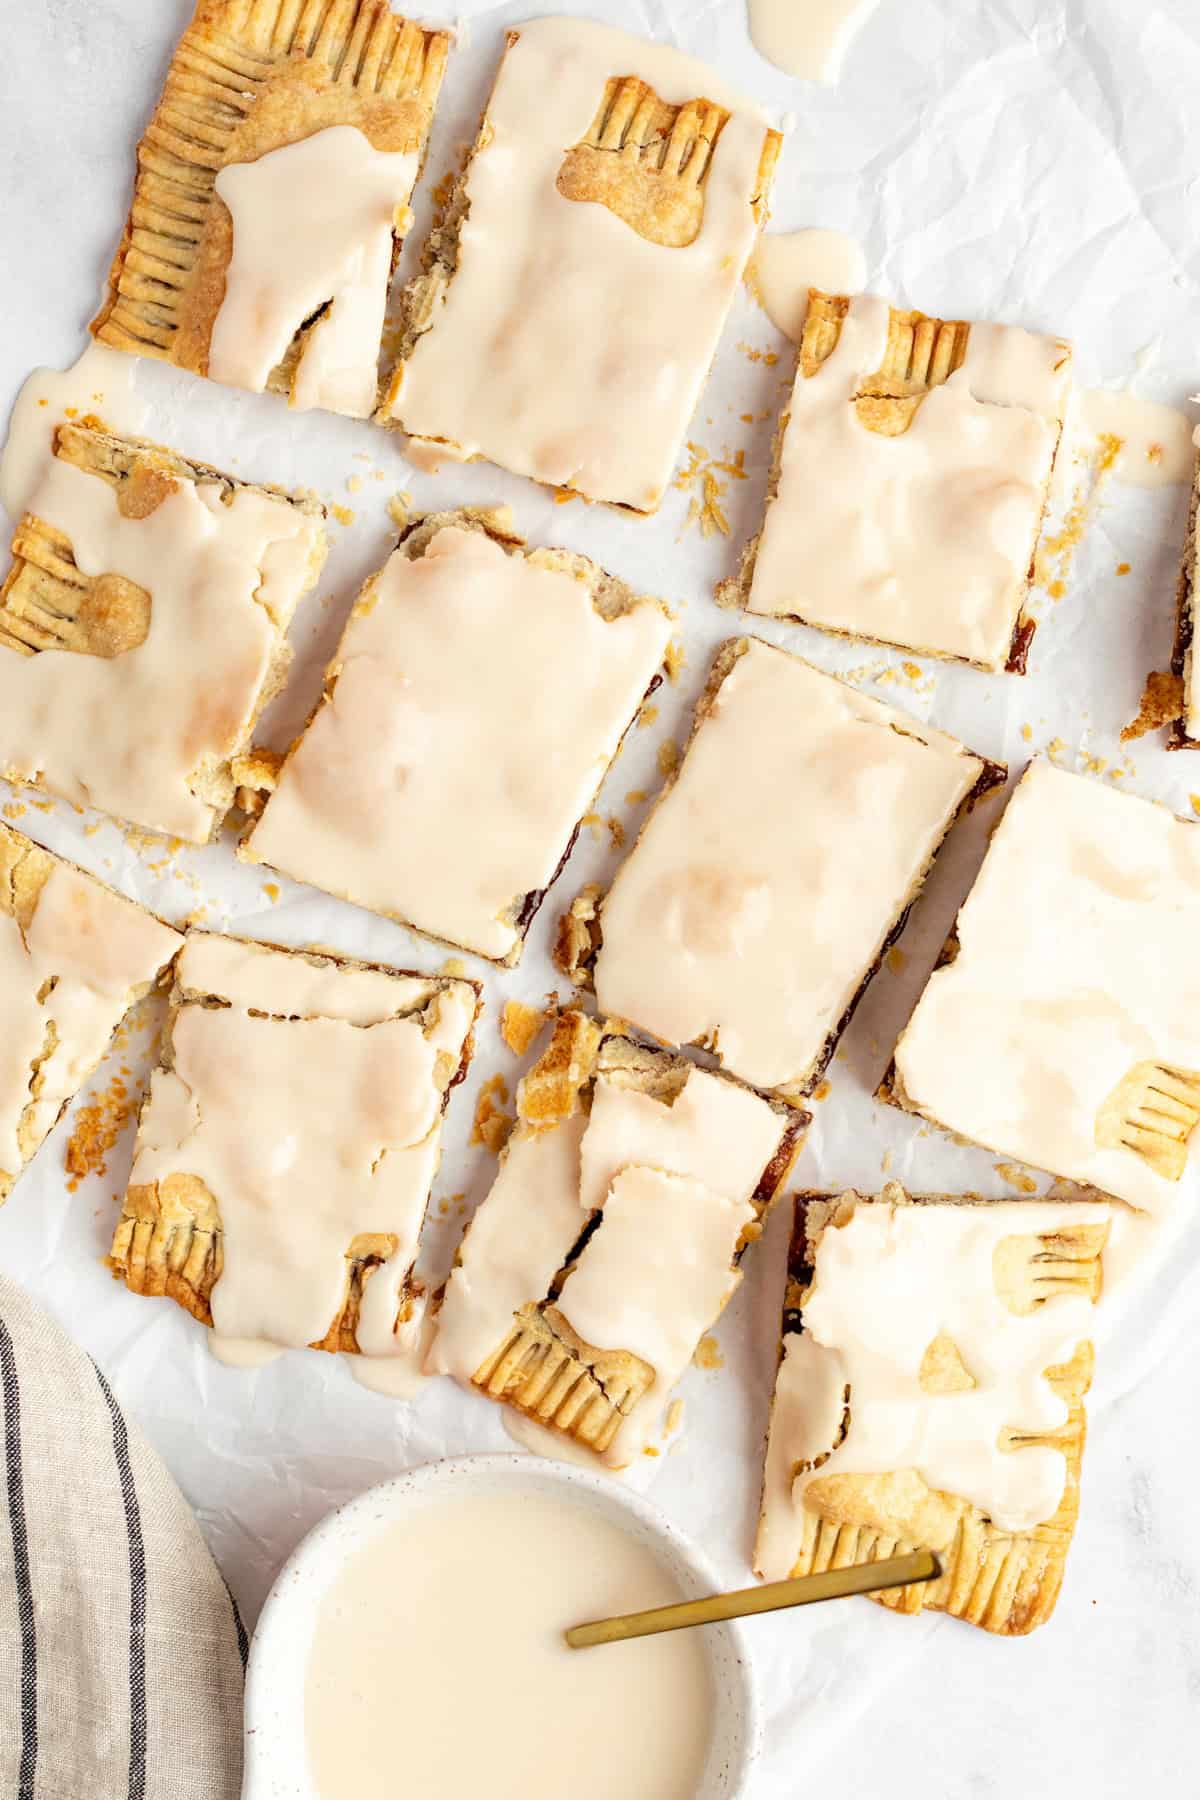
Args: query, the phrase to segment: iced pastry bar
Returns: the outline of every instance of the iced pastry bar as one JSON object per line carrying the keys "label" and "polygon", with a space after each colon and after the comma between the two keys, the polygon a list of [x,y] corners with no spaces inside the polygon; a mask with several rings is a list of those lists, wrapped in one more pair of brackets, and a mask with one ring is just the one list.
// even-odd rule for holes
{"label": "iced pastry bar", "polygon": [[1200,1106],[1200,830],[1157,805],[1035,759],[1009,800],[946,950],[899,1041],[882,1095],[964,1137],[1083,1185],[1094,1187],[1161,1221],[1180,1214],[1189,1199],[1183,1179]]}
{"label": "iced pastry bar", "polygon": [[559,550],[529,549],[515,533],[509,511],[437,513],[410,526],[384,568],[368,582],[348,622],[314,716],[278,771],[252,764],[245,779],[270,789],[267,805],[240,853],[498,962],[515,963],[531,920],[563,863],[603,776],[649,687],[656,686],[672,623],[661,603],[638,595],[584,557]]}
{"label": "iced pastry bar", "polygon": [[230,759],[247,744],[258,714],[283,684],[290,657],[285,635],[297,604],[318,578],[326,551],[323,507],[313,499],[240,482],[147,442],[120,438],[92,425],[62,424],[54,435],[55,453],[14,533],[12,567],[0,590],[0,774],[194,843],[213,837],[235,796]]}
{"label": "iced pastry bar", "polygon": [[283,1349],[304,1346],[386,1359],[411,1351],[419,1323],[421,1289],[413,1274],[418,1238],[440,1153],[443,1111],[471,1058],[479,989],[470,981],[398,972],[317,953],[284,950],[213,934],[191,933],[178,961],[162,1055],[140,1115],[132,1170],[110,1256],[112,1270],[135,1294],[168,1296],[213,1330],[219,1344]]}
{"label": "iced pastry bar", "polygon": [[606,896],[585,889],[560,924],[555,959],[574,980],[593,983],[601,1011],[629,1021],[666,1043],[702,1045],[742,1079],[792,1100],[813,1091],[865,986],[903,925],[937,850],[959,811],[1003,777],[1003,771],[957,742],[762,641],[741,637],[721,646],[699,703],[686,756],[658,800]]}
{"label": "iced pastry bar", "polygon": [[183,942],[177,933],[91,876],[0,823],[0,1201],[6,1199],[21,1172],[104,1055],[115,1030],[130,1007],[152,989]]}
{"label": "iced pastry bar", "polygon": [[1200,748],[1200,683],[1195,672],[1195,598],[1198,548],[1197,539],[1197,521],[1200,504],[1200,456],[1195,466],[1184,553],[1179,573],[1176,597],[1176,634],[1171,666],[1172,672],[1181,682],[1181,711],[1168,734],[1168,747],[1173,749]]}
{"label": "iced pastry bar", "polygon": [[744,552],[740,574],[718,591],[723,602],[763,615],[794,619],[833,632],[972,663],[986,669],[1023,673],[1035,622],[1024,611],[1070,384],[1072,351],[1065,341],[1002,325],[945,321],[895,309],[879,298],[830,296],[813,290],[803,331],[794,388],[778,434],[763,527]]}
{"label": "iced pastry bar", "polygon": [[170,65],[163,94],[139,147],[132,207],[92,331],[104,344],[166,361],[233,386],[287,393],[292,404],[368,417],[377,405],[379,356],[390,276],[411,216],[408,204],[421,164],[451,39],[394,14],[385,0],[201,0]]}
{"label": "iced pastry bar", "polygon": [[461,459],[482,457],[535,480],[650,513],[663,495],[764,212],[780,140],[755,105],[730,91],[714,70],[676,51],[586,20],[542,17],[512,29],[471,156],[425,248],[422,271],[406,291],[400,351],[382,415],[441,454]]}
{"label": "iced pastry bar", "polygon": [[1000,1635],[1025,1634],[1051,1617],[1077,1515],[1095,1310],[1102,1296],[1110,1207],[1091,1202],[985,1201],[910,1195],[893,1182],[879,1196],[800,1194],[790,1246],[781,1356],[771,1413],[755,1567],[768,1581],[874,1561],[916,1549],[933,1549],[942,1564],[938,1579],[872,1596],[897,1611],[942,1610]]}
{"label": "iced pastry bar", "polygon": [[728,1077],[701,1070],[684,1058],[637,1045],[573,1010],[558,1018],[551,1043],[519,1087],[517,1124],[503,1152],[496,1181],[467,1228],[437,1314],[437,1329],[428,1364],[574,1441],[616,1468],[638,1456],[694,1350],[738,1285],[741,1257],[786,1178],[809,1116],[759,1096]]}

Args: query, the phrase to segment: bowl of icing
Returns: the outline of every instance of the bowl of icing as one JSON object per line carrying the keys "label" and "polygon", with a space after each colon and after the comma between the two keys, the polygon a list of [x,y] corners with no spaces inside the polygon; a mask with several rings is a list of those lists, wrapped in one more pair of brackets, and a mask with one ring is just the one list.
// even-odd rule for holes
{"label": "bowl of icing", "polygon": [[295,1550],[267,1597],[250,1649],[245,1694],[244,1800],[378,1800],[402,1791],[437,1800],[528,1793],[531,1768],[541,1776],[540,1792],[621,1795],[623,1800],[741,1800],[760,1744],[760,1720],[745,1634],[737,1621],[585,1650],[567,1650],[560,1633],[571,1623],[716,1592],[723,1585],[703,1554],[647,1500],[603,1473],[520,1455],[486,1455],[425,1465],[370,1490],[325,1519]]}

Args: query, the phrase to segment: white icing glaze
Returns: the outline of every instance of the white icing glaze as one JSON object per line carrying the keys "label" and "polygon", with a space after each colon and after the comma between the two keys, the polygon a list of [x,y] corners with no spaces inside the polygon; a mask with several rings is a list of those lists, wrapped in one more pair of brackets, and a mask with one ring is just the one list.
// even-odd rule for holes
{"label": "white icing glaze", "polygon": [[244,854],[462,946],[501,960],[521,945],[516,918],[527,892],[547,887],[665,651],[672,622],[652,600],[609,620],[596,611],[589,582],[526,556],[509,554],[481,532],[447,526],[416,560],[395,551],[351,618],[337,653],[338,683],[286,765]]}
{"label": "white icing glaze", "polygon": [[0,462],[0,499],[14,527],[24,512],[32,510],[32,502],[54,465],[53,432],[62,421],[100,416],[108,429],[134,438],[144,433],[149,409],[135,397],[134,379],[139,364],[125,354],[91,340],[74,365],[62,371],[39,367],[27,377],[13,405],[8,435]]}
{"label": "white icing glaze", "polygon": [[[976,1205],[895,1204],[882,1200],[857,1204],[848,1222],[825,1228],[817,1247],[814,1285],[803,1305],[804,1334],[786,1337],[772,1415],[756,1567],[769,1580],[790,1574],[800,1546],[799,1510],[809,1483],[845,1474],[876,1475],[915,1470],[931,1488],[968,1500],[1005,1531],[1024,1532],[1053,1515],[1062,1499],[1066,1458],[1049,1445],[1007,1446],[1006,1433],[1039,1435],[1063,1426],[1069,1409],[1045,1379],[1045,1370],[1066,1363],[1094,1329],[1095,1308],[1086,1294],[1061,1294],[1020,1315],[997,1292],[993,1258],[1002,1240],[1050,1232],[1108,1217],[1108,1208],[1085,1203],[993,1202]],[[920,1384],[921,1363],[932,1341],[943,1335],[952,1341],[974,1386],[932,1394]],[[836,1445],[847,1387],[850,1397],[848,1429]],[[824,1457],[816,1469],[793,1469]]]}
{"label": "white icing glaze", "polygon": [[[305,1731],[313,1791],[326,1800],[393,1800],[399,1788],[428,1800],[529,1795],[550,1785],[575,1800],[688,1800],[703,1789],[715,1695],[702,1632],[674,1632],[629,1643],[609,1655],[572,1652],[561,1637],[570,1624],[679,1600],[683,1593],[654,1550],[594,1505],[529,1490],[445,1497],[383,1527],[333,1577],[314,1620],[305,1689]],[[397,1738],[397,1695],[403,1696],[403,1744]]]}
{"label": "white icing glaze", "polygon": [[[681,1091],[668,1104],[600,1071],[594,1084],[590,1114],[577,1112],[554,1128],[520,1125],[506,1147],[499,1174],[463,1239],[459,1259],[447,1285],[427,1369],[466,1381],[501,1346],[520,1307],[542,1302],[592,1212],[603,1208],[603,1216],[582,1256],[580,1268],[606,1232],[613,1240],[591,1261],[587,1281],[575,1288],[577,1310],[605,1335],[587,1340],[600,1349],[631,1349],[653,1362],[659,1378],[634,1420],[621,1428],[607,1461],[625,1465],[652,1428],[668,1389],[679,1377],[735,1279],[729,1263],[742,1226],[754,1213],[748,1203],[784,1134],[781,1119],[761,1097],[693,1066]],[[641,1182],[626,1190],[626,1202],[609,1212],[617,1178],[626,1170],[669,1176],[677,1185],[664,1192]],[[544,1454],[559,1435],[518,1429],[519,1441]],[[647,1215],[635,1231],[632,1214],[641,1209]],[[637,1342],[620,1336],[628,1320]],[[583,1337],[589,1336],[569,1310],[567,1315]],[[688,1204],[696,1206],[693,1221],[686,1226]],[[676,1233],[692,1248],[680,1251]],[[633,1268],[644,1253],[647,1269]]]}
{"label": "white icing glaze", "polygon": [[833,83],[838,80],[846,51],[856,34],[874,10],[879,0],[749,0],[750,30],[754,45],[761,55],[788,74],[816,82]]}
{"label": "white icing glaze", "polygon": [[604,902],[595,981],[599,1007],[675,1044],[714,1037],[725,1066],[762,1087],[782,1086],[805,1078],[847,1010],[963,798],[977,781],[982,764],[954,740],[868,698],[790,655],[754,640],[720,687],[717,703],[692,740],[676,781],[654,810]]}
{"label": "white icing glaze", "polygon": [[1200,980],[1194,949],[1200,932],[1200,829],[1158,806],[1037,760],[1025,772],[992,838],[987,857],[958,918],[959,949],[953,962],[934,972],[896,1049],[896,1067],[910,1103],[947,1127],[998,1151],[1111,1194],[1163,1220],[1191,1204],[1195,1180],[1169,1181],[1131,1148],[1100,1146],[1096,1140],[1097,1113],[1137,1062],[1200,1072]]}
{"label": "white icing glaze", "polygon": [[[140,908],[65,864],[56,862],[39,894],[33,916],[24,935],[14,917],[0,911],[0,1176],[15,1177],[23,1164],[16,1133],[26,1106],[33,1107],[27,1127],[37,1144],[104,1053],[112,1033],[140,989],[151,984],[183,940]],[[56,1035],[55,1047],[40,1065],[38,1094],[31,1095],[30,1067],[45,1048],[50,1027]],[[54,987],[40,999],[44,985],[51,981]]]}
{"label": "white icing glaze", "polygon": [[331,302],[306,338],[292,387],[292,405],[323,408],[367,418],[376,405],[378,351],[382,335],[394,229],[403,229],[418,164],[417,152],[381,152],[356,127],[340,124],[268,152],[250,162],[226,165],[216,176],[215,188],[233,219],[233,246],[222,303],[214,321],[208,355],[208,374],[216,380],[261,392],[304,321]]}
{"label": "white icing glaze", "polygon": [[195,843],[208,840],[218,809],[193,791],[193,783],[239,747],[291,613],[324,558],[324,535],[320,518],[251,488],[237,488],[226,505],[219,484],[180,478],[152,512],[141,518],[123,516],[111,484],[54,456],[42,461],[52,422],[20,407],[16,430],[33,433],[33,446],[12,449],[13,489],[26,508],[69,538],[78,568],[86,575],[120,574],[151,594],[149,631],[141,644],[113,658],[46,649],[31,657],[0,650],[0,771],[16,782],[39,779],[78,805],[90,805]]}
{"label": "white icing glaze", "polygon": [[883,362],[890,314],[886,301],[861,295],[852,300],[835,349],[811,378],[797,372],[783,445],[777,496],[768,505],[748,602],[750,612],[797,615],[817,626],[1004,668],[1021,607],[1058,439],[1069,379],[1070,353],[1058,340],[985,323],[971,326],[964,365],[926,395],[904,434],[886,437],[860,423],[852,399]]}
{"label": "white icing glaze", "polygon": [[755,1208],[745,1199],[729,1199],[695,1178],[631,1164],[615,1175],[604,1201],[602,1221],[564,1283],[557,1305],[579,1336],[594,1347],[629,1350],[654,1368],[654,1380],[630,1418],[622,1424],[603,1460],[622,1467],[642,1448],[661,1414],[669,1390],[687,1369],[700,1337],[719,1314],[741,1279],[731,1262],[742,1231],[755,1217]]}
{"label": "white icing glaze", "polygon": [[[444,440],[538,480],[648,511],[661,499],[757,229],[752,207],[764,139],[763,117],[710,70],[675,51],[582,19],[526,21],[504,59],[488,107],[489,141],[471,162],[457,270],[401,374],[390,412],[414,437]],[[584,139],[611,77],[639,76],[671,105],[702,97],[731,109],[705,179],[703,224],[691,245],[669,248],[647,240],[602,204],[568,199],[554,185],[567,151]]]}
{"label": "white icing glaze", "polygon": [[751,290],[775,325],[795,342],[799,343],[807,310],[809,288],[841,295],[860,293],[866,282],[866,262],[864,250],[856,240],[839,230],[812,228],[789,233],[768,233],[759,237],[751,259],[748,280]]}
{"label": "white icing glaze", "polygon": [[[417,1338],[418,1315],[397,1322],[401,1286],[411,1271],[430,1186],[439,1158],[445,1053],[457,1058],[475,1006],[468,984],[448,990],[427,1029],[420,1015],[395,1016],[414,1004],[411,980],[400,979],[390,1016],[347,975],[346,1000],[315,1016],[309,1010],[320,988],[320,972],[283,952],[237,947],[244,978],[230,956],[219,991],[231,1004],[218,1008],[185,1000],[172,1022],[173,1069],[156,1071],[140,1126],[131,1185],[161,1181],[173,1173],[199,1177],[217,1201],[223,1232],[224,1266],[210,1297],[216,1336],[299,1347],[323,1338],[342,1305],[350,1244],[358,1234],[380,1234],[394,1245],[366,1281],[357,1326],[359,1348],[368,1356],[402,1355]],[[220,951],[213,939],[189,939],[178,965],[178,985],[184,996],[205,992],[197,978]],[[263,999],[280,1012],[262,1016]]]}
{"label": "white icing glaze", "polygon": [[1113,478],[1129,485],[1153,487],[1191,482],[1195,463],[1192,419],[1180,409],[1143,399],[1127,389],[1089,389],[1079,394],[1079,430],[1089,450],[1103,437],[1117,438],[1121,445],[1111,471]]}

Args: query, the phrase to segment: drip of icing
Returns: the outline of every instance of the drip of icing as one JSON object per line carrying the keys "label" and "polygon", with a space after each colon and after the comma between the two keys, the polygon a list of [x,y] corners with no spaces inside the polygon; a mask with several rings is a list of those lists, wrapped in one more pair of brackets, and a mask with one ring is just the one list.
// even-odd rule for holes
{"label": "drip of icing", "polygon": [[1179,409],[1140,398],[1128,389],[1097,388],[1083,391],[1078,398],[1077,429],[1084,441],[1115,437],[1121,445],[1111,469],[1113,478],[1125,484],[1149,488],[1192,481],[1196,458],[1192,419]]}
{"label": "drip of icing", "polygon": [[75,364],[62,371],[38,367],[26,379],[14,403],[0,466],[0,501],[14,526],[24,513],[33,510],[33,498],[43,490],[54,463],[53,442],[55,428],[64,421],[99,416],[108,430],[127,436],[139,436],[145,431],[147,408],[134,394],[134,378],[138,365],[136,359],[91,340]]}
{"label": "drip of icing", "polygon": [[773,233],[760,236],[748,270],[747,284],[774,324],[793,341],[799,343],[807,310],[809,288],[816,288],[827,294],[853,295],[863,291],[867,270],[865,253],[859,241],[837,230],[812,228],[790,233]]}
{"label": "drip of icing", "polygon": [[836,83],[848,46],[876,7],[878,0],[749,0],[750,31],[755,46],[761,55],[788,74],[817,82]]}
{"label": "drip of icing", "polygon": [[305,320],[327,307],[305,338],[290,397],[296,407],[321,407],[367,418],[376,403],[378,350],[382,335],[395,226],[402,221],[418,167],[417,153],[377,151],[355,126],[333,126],[246,163],[228,164],[217,173],[215,187],[233,219],[233,248],[222,302],[211,332],[207,371],[214,379],[261,392]]}
{"label": "drip of icing", "polygon": [[264,1339],[227,1336],[210,1329],[208,1336],[209,1349],[214,1359],[226,1366],[248,1372],[263,1367],[275,1361],[284,1354],[284,1347]]}

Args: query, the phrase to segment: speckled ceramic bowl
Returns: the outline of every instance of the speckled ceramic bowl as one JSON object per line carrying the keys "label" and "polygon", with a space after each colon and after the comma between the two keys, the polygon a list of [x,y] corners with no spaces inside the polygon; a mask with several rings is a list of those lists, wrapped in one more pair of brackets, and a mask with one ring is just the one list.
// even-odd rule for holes
{"label": "speckled ceramic bowl", "polygon": [[[372,1489],[325,1519],[299,1546],[276,1580],[264,1606],[251,1647],[245,1692],[245,1770],[242,1800],[321,1800],[308,1772],[304,1720],[305,1675],[314,1625],[321,1599],[348,1557],[369,1543],[379,1529],[448,1495],[518,1491],[558,1496],[568,1489],[573,1503],[602,1512],[654,1551],[674,1576],[686,1598],[718,1590],[721,1584],[706,1558],[648,1501],[607,1476],[573,1466],[520,1455],[487,1455],[428,1464]],[[716,1700],[711,1754],[696,1800],[738,1800],[745,1795],[759,1746],[760,1717],[745,1636],[737,1621],[703,1628],[703,1640],[711,1662]]]}

